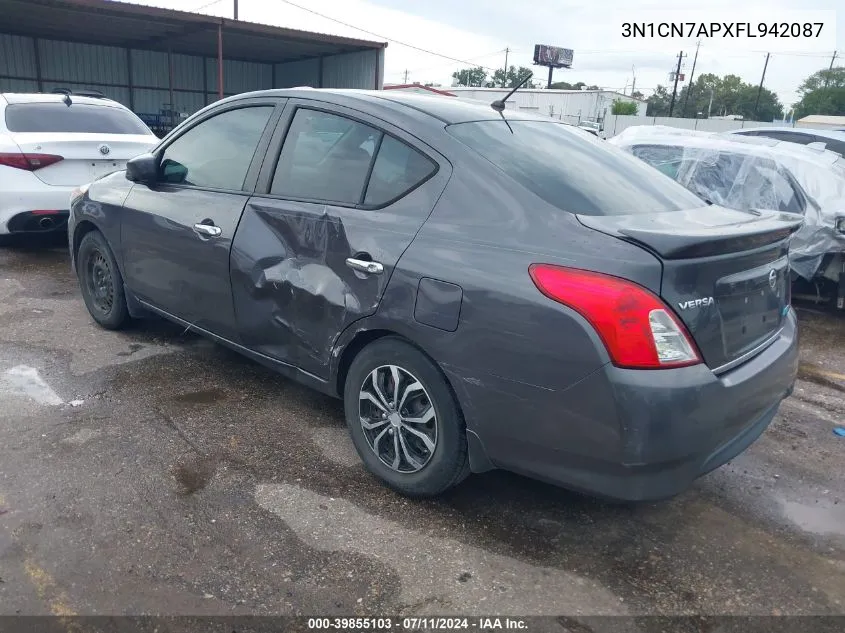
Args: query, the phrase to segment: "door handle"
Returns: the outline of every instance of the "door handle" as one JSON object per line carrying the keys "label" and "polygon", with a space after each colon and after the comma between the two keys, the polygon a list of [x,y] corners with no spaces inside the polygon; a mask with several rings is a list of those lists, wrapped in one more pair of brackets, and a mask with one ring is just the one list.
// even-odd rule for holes
{"label": "door handle", "polygon": [[346,258],[346,265],[354,270],[368,274],[382,274],[384,270],[382,263],[371,261],[352,258]]}
{"label": "door handle", "polygon": [[222,233],[222,229],[219,227],[214,225],[199,223],[192,225],[195,232],[203,236],[210,237],[219,237]]}

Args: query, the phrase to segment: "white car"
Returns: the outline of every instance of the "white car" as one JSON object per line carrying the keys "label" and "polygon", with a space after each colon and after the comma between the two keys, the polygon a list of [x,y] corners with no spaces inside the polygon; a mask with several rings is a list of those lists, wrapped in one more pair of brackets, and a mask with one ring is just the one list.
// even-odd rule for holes
{"label": "white car", "polygon": [[150,150],[159,140],[143,122],[125,106],[105,98],[68,94],[20,94],[0,93],[0,236],[65,231],[68,214],[70,194],[76,188],[109,173],[124,169],[127,160]]}
{"label": "white car", "polygon": [[763,137],[676,130],[667,132],[637,126],[628,129],[608,142],[633,154],[682,184],[709,202],[736,209],[769,209],[804,215],[805,225],[791,238],[790,262],[793,272],[818,287],[825,286],[835,296],[838,309],[845,308],[845,157],[823,148],[786,142]]}
{"label": "white car", "polygon": [[774,127],[767,128],[749,128],[731,131],[730,134],[742,136],[764,137],[787,142],[806,145],[818,143],[824,144],[826,149],[845,156],[845,132],[833,130],[821,130],[806,128]]}

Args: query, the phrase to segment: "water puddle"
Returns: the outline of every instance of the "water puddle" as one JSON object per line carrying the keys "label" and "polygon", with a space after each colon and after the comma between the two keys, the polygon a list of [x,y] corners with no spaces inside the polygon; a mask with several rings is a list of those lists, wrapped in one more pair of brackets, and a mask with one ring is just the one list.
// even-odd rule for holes
{"label": "water puddle", "polygon": [[781,507],[786,518],[805,531],[821,535],[836,535],[845,536],[845,502],[836,503],[832,500],[820,499],[816,502],[808,503],[794,501],[780,500]]}
{"label": "water puddle", "polygon": [[0,393],[27,397],[40,404],[54,406],[63,404],[63,400],[58,395],[41,377],[37,369],[24,365],[19,365],[6,370],[0,377]]}

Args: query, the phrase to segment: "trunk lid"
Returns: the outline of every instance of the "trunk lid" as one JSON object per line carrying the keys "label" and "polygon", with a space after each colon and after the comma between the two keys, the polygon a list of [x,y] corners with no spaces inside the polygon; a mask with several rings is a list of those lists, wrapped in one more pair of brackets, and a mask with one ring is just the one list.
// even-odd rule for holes
{"label": "trunk lid", "polygon": [[51,154],[64,157],[61,161],[34,171],[34,175],[46,184],[57,186],[76,186],[93,181],[109,173],[124,169],[128,160],[151,149],[158,141],[157,137],[146,135],[69,133],[27,133],[11,133],[12,138],[24,154]]}
{"label": "trunk lid", "polygon": [[653,253],[663,265],[660,295],[688,328],[706,364],[715,371],[724,371],[743,362],[765,348],[781,329],[790,301],[790,285],[788,251],[789,238],[803,223],[803,218],[792,214],[772,212],[742,212],[714,206],[685,211],[619,216],[578,216],[579,222],[588,227],[638,245]]}

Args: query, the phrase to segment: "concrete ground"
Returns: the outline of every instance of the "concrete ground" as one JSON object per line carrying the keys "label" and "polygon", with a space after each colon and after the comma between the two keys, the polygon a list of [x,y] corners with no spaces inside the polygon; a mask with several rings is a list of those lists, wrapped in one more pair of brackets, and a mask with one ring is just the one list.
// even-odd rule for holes
{"label": "concrete ground", "polygon": [[84,308],[64,249],[0,249],[0,614],[309,614],[537,614],[845,614],[845,440],[831,431],[845,419],[845,320],[803,311],[802,379],[770,429],[752,448],[672,501],[636,506],[610,505],[500,471],[473,477],[440,500],[411,501],[393,494],[364,472],[348,438],[338,402],[309,391],[233,353],[163,322],[151,321],[122,334],[96,328]]}

